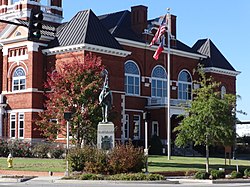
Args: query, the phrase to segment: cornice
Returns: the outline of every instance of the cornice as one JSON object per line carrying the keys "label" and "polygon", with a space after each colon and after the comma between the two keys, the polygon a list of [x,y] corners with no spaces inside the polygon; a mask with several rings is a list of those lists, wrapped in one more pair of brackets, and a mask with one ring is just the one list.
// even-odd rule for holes
{"label": "cornice", "polygon": [[213,73],[220,74],[224,75],[233,76],[235,77],[241,73],[240,71],[233,71],[220,68],[212,67],[206,67],[208,68],[204,68],[204,71],[207,73]]}
{"label": "cornice", "polygon": [[[157,49],[157,46],[151,46],[150,48],[149,44],[144,43],[130,40],[120,38],[116,38],[117,41],[122,45],[124,45],[137,48],[149,50],[154,51]],[[206,56],[198,54],[187,52],[179,50],[173,49],[171,47],[170,52],[170,53],[179,56],[186,57],[196,59],[207,58]],[[167,48],[166,47],[162,53],[166,53],[168,52]]]}
{"label": "cornice", "polygon": [[125,57],[131,54],[132,53],[128,51],[115,49],[106,47],[89,44],[76,44],[78,45],[65,46],[61,47],[57,47],[49,49],[44,49],[42,52],[47,55],[49,56],[53,55],[60,54],[67,52],[72,52],[85,50],[87,51],[99,53],[116,56],[123,57]]}

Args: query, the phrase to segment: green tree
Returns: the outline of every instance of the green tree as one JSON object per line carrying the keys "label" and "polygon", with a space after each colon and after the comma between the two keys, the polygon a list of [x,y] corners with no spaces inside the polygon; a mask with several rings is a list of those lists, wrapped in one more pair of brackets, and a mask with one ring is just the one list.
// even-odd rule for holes
{"label": "green tree", "polygon": [[[90,53],[82,59],[72,56],[72,60],[68,62],[64,62],[56,65],[56,70],[48,74],[48,79],[45,85],[48,91],[45,94],[47,98],[45,105],[45,110],[39,114],[40,118],[36,123],[44,136],[51,140],[55,140],[58,134],[66,135],[66,122],[64,119],[64,111],[72,111],[72,116],[70,126],[70,132],[72,135],[75,144],[79,146],[83,140],[85,144],[91,144],[96,142],[96,131],[98,122],[101,121],[101,110],[98,101],[98,97],[103,80],[100,75],[104,68],[101,63],[101,59],[95,56]],[[56,119],[57,123],[50,120],[52,119]]]}
{"label": "green tree", "polygon": [[175,142],[177,146],[183,146],[190,142],[194,142],[194,145],[202,145],[206,147],[206,170],[208,173],[209,165],[209,146],[214,145],[220,143],[224,145],[232,145],[234,141],[235,135],[235,130],[234,126],[235,120],[235,108],[236,96],[232,94],[226,94],[222,97],[220,92],[218,90],[220,84],[214,81],[211,76],[208,78],[200,66],[197,70],[200,79],[194,83],[199,84],[199,89],[192,89],[193,97],[193,101],[190,101],[190,107],[185,109],[185,115],[181,115],[183,119],[180,124],[173,130],[178,132],[177,137]]}

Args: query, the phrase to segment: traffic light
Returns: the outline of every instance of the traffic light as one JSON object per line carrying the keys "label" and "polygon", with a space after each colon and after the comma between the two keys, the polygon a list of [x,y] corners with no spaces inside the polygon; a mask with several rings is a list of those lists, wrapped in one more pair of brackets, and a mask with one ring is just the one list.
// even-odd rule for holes
{"label": "traffic light", "polygon": [[43,19],[43,11],[39,10],[41,11],[35,12],[32,8],[30,17],[29,21],[28,30],[28,40],[32,40],[31,41],[35,40],[39,40],[41,36],[42,23]]}

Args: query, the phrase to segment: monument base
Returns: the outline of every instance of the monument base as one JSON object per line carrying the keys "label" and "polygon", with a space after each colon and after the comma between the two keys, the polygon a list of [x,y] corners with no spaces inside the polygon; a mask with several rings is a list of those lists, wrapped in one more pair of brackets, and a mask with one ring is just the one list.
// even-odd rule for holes
{"label": "monument base", "polygon": [[114,147],[115,141],[114,143],[115,138],[114,131],[114,124],[111,122],[103,123],[105,122],[99,122],[97,132],[97,146],[99,149],[108,150],[112,149]]}

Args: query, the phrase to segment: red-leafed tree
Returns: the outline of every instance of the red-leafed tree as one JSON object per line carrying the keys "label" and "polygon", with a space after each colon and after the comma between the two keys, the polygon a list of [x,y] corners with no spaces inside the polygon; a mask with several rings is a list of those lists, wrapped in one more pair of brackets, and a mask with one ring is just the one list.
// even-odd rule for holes
{"label": "red-leafed tree", "polygon": [[98,122],[101,121],[101,110],[98,101],[98,97],[103,80],[100,75],[104,68],[101,62],[101,59],[95,56],[90,53],[80,60],[72,55],[73,61],[57,64],[55,69],[52,73],[48,73],[48,78],[45,87],[47,89],[46,94],[47,99],[45,105],[45,110],[39,114],[40,118],[36,123],[44,136],[51,140],[55,140],[58,134],[66,135],[66,122],[64,119],[64,111],[72,111],[72,116],[70,126],[70,132],[76,145],[80,145],[83,140],[85,144],[95,143],[96,139],[96,131]]}

